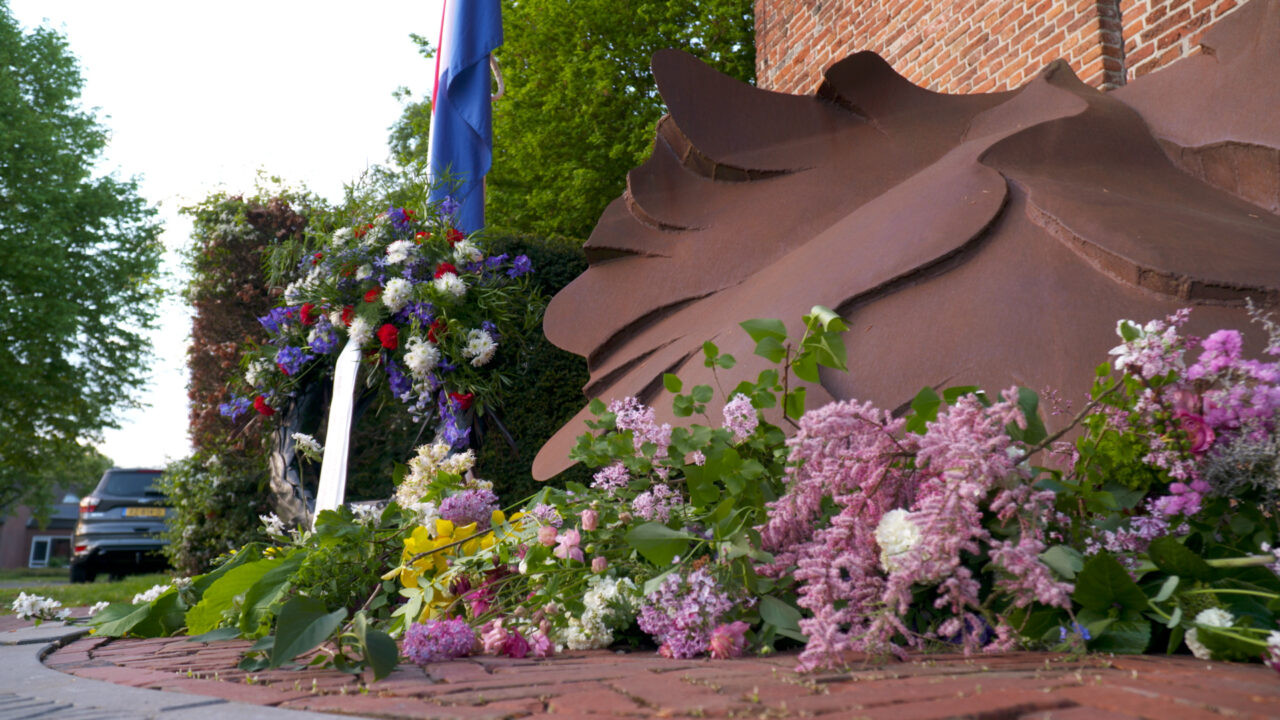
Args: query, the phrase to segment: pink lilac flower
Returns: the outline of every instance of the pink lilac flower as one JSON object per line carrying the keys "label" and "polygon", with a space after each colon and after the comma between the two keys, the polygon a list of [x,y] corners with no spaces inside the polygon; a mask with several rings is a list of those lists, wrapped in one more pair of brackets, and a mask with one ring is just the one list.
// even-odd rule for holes
{"label": "pink lilac flower", "polygon": [[672,511],[683,504],[683,500],[677,492],[665,484],[661,483],[656,483],[648,490],[637,496],[632,503],[633,512],[648,521],[667,522],[670,518]]}
{"label": "pink lilac flower", "polygon": [[712,630],[708,651],[711,657],[717,659],[726,659],[740,657],[743,653],[745,646],[745,633],[749,627],[747,623],[739,620],[732,623],[719,625]]}
{"label": "pink lilac flower", "polygon": [[429,620],[425,623],[411,623],[405,635],[403,653],[409,660],[421,666],[428,663],[444,661],[469,655],[476,643],[475,633],[465,620],[456,618],[444,620]]}
{"label": "pink lilac flower", "polygon": [[558,528],[563,524],[563,520],[558,510],[555,506],[543,503],[535,506],[530,510],[529,514],[535,518],[542,524]]}
{"label": "pink lilac flower", "polygon": [[498,498],[491,490],[473,489],[462,491],[443,500],[440,505],[439,512],[441,517],[458,525],[464,525],[476,522],[478,531],[487,530],[490,526],[492,513],[498,509]]}
{"label": "pink lilac flower", "polygon": [[643,600],[637,620],[641,629],[650,635],[674,658],[692,658],[708,650],[713,629],[719,624],[721,619],[734,605],[705,567],[691,572],[685,578],[674,572],[667,576],[657,590]]}
{"label": "pink lilac flower", "polygon": [[564,533],[556,536],[557,545],[553,552],[556,557],[563,559],[573,559],[580,562],[584,561],[584,556],[583,552],[579,546],[581,539],[580,533],[575,529],[570,529]]}
{"label": "pink lilac flower", "polygon": [[643,405],[635,397],[627,397],[620,401],[613,401],[608,407],[609,412],[614,413],[616,417],[615,425],[620,432],[633,431],[633,444],[636,452],[642,452],[644,444],[651,443],[656,447],[651,458],[657,460],[667,457],[672,427],[668,424],[658,425],[655,420],[655,413],[653,408]]}
{"label": "pink lilac flower", "polygon": [[625,466],[619,461],[602,469],[595,473],[591,484],[592,488],[605,491],[611,499],[618,490],[625,489],[630,481],[630,476]]}
{"label": "pink lilac flower", "polygon": [[733,443],[741,443],[754,432],[758,425],[758,418],[757,413],[750,400],[745,394],[738,393],[723,407],[724,427],[733,432]]}

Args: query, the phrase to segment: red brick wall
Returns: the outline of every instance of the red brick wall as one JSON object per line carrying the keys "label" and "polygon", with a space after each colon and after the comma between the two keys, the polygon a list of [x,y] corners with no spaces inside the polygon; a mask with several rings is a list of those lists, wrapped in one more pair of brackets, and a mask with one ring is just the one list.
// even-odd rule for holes
{"label": "red brick wall", "polygon": [[1245,0],[756,0],[757,80],[762,88],[794,93],[808,93],[817,88],[824,68],[857,50],[873,50],[881,55],[899,72],[917,84],[939,92],[962,93],[1002,90],[1019,87],[1054,59],[1064,58],[1085,82],[1104,89],[1122,85],[1124,81],[1198,50],[1198,40],[1204,29]]}

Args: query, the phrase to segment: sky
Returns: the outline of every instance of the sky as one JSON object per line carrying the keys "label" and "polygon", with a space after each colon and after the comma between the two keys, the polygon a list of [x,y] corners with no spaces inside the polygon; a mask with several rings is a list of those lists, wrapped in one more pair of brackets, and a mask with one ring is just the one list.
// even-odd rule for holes
{"label": "sky", "polygon": [[[96,109],[111,138],[99,171],[140,178],[140,195],[159,209],[171,288],[179,288],[183,280],[178,251],[190,242],[191,222],[177,212],[216,191],[251,192],[261,171],[336,201],[343,187],[371,165],[386,162],[388,130],[402,109],[392,92],[403,85],[420,97],[430,92],[434,65],[419,55],[410,32],[437,40],[442,0],[374,0],[362,4],[288,0],[196,2],[185,0],[9,0],[10,11],[23,27],[49,26],[64,34],[84,76],[83,106]],[[99,449],[120,467],[158,467],[189,455],[185,353],[189,341],[191,314],[174,292],[163,304],[159,329],[152,335],[155,357],[145,390],[135,398],[145,407],[121,413],[119,430],[107,430]]]}

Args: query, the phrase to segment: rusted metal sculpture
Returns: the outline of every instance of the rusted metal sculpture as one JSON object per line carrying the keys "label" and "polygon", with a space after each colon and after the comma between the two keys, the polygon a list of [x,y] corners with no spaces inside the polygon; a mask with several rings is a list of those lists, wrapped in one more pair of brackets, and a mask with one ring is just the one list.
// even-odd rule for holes
{"label": "rusted metal sculpture", "polygon": [[[708,339],[739,359],[735,372],[752,378],[766,366],[737,322],[756,317],[780,318],[798,335],[799,317],[817,303],[836,309],[848,322],[849,373],[823,373],[820,386],[808,388],[809,407],[837,398],[856,398],[898,408],[924,386],[980,385],[993,391],[1016,383],[1039,390],[1053,387],[1080,406],[1095,367],[1116,343],[1117,318],[1150,319],[1193,305],[1189,333],[1247,325],[1245,299],[1270,308],[1280,307],[1280,83],[1280,2],[1256,2],[1205,35],[1206,52],[1109,95],[1085,85],[1059,60],[1018,91],[968,96],[939,95],[910,84],[873,53],[857,53],[831,66],[814,97],[765,92],[720,75],[686,54],[667,50],[654,55],[653,70],[670,114],[661,121],[650,160],[629,173],[626,192],[606,209],[586,246],[591,267],[555,297],[546,313],[545,330],[551,342],[589,359],[587,395],[607,400],[634,395],[668,413],[660,376],[671,371],[689,382],[710,382],[699,348]],[[584,428],[580,414],[545,445],[534,466],[535,476],[547,478],[568,466],[568,450]],[[1270,110],[1250,113],[1260,97]]]}

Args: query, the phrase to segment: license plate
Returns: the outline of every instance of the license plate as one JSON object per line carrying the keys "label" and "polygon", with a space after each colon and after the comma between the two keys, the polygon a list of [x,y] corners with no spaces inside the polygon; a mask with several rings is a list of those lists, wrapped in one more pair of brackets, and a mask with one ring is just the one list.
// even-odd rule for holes
{"label": "license plate", "polygon": [[125,508],[124,517],[164,517],[166,513],[165,508],[135,507]]}

